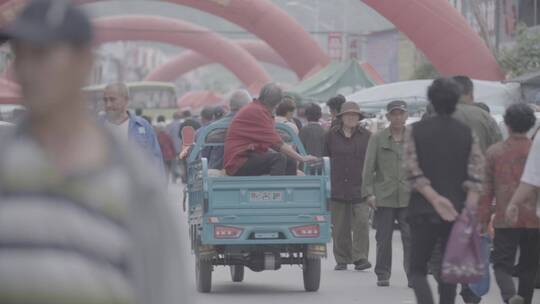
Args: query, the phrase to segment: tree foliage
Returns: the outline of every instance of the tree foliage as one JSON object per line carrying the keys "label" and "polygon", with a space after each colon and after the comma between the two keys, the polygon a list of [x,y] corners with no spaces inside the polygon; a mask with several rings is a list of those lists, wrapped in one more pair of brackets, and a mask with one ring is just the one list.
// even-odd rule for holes
{"label": "tree foliage", "polygon": [[440,77],[440,74],[430,62],[425,62],[418,66],[415,70],[411,80],[424,79],[434,79]]}
{"label": "tree foliage", "polygon": [[516,44],[511,48],[506,48],[501,50],[498,57],[501,67],[503,68],[510,78],[517,77],[521,75],[533,72],[540,70],[540,33],[529,30],[524,26],[519,26],[517,31]]}

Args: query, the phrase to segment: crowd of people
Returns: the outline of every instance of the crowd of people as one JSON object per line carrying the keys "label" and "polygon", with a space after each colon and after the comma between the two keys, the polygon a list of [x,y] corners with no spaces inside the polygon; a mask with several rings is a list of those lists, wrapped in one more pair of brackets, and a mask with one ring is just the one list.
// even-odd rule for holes
{"label": "crowd of people", "polygon": [[[297,105],[292,97],[286,96],[276,84],[269,84],[262,89],[260,96],[232,115],[223,150],[219,152],[222,166],[212,167],[232,176],[279,175],[296,175],[299,163],[316,161],[320,156],[330,157],[331,167],[332,200],[331,204],[333,248],[337,271],[346,270],[349,264],[357,270],[366,270],[372,267],[368,258],[370,219],[376,231],[376,257],[375,264],[376,286],[389,287],[392,269],[392,234],[397,223],[403,244],[404,267],[409,287],[413,288],[419,303],[435,303],[426,277],[431,272],[439,283],[440,303],[455,303],[457,285],[445,283],[440,276],[442,260],[454,221],[465,208],[478,215],[481,233],[488,233],[488,227],[494,227],[493,252],[493,268],[505,303],[531,303],[538,269],[540,248],[536,195],[538,184],[534,152],[528,157],[533,142],[527,135],[536,123],[535,111],[526,103],[509,106],[504,117],[509,136],[504,142],[499,127],[485,106],[474,102],[473,82],[466,76],[436,79],[427,92],[430,108],[420,122],[407,126],[408,104],[400,100],[389,102],[387,108],[388,127],[373,134],[359,124],[364,116],[358,104],[338,95],[326,102],[331,114],[329,121],[322,120],[322,108],[316,104],[302,105],[304,126],[293,119]],[[275,128],[276,123],[284,124],[299,135],[308,156],[299,155],[293,146],[285,144]],[[474,293],[466,283],[461,285],[461,295],[465,303],[481,303],[481,297]],[[520,283],[517,290],[512,280],[513,275],[517,275]],[[519,252],[519,266],[516,270],[513,264]],[[523,174],[528,159],[528,173]]]}
{"label": "crowd of people", "polygon": [[[185,127],[193,127],[197,139],[213,124],[229,124],[223,146],[206,147],[200,154],[209,160],[209,169],[221,170],[229,176],[298,175],[301,163],[317,162],[322,156],[330,159],[332,188],[330,205],[335,271],[345,271],[351,264],[358,271],[370,270],[369,251],[370,219],[376,231],[375,275],[377,287],[389,287],[392,271],[392,236],[397,222],[403,244],[404,269],[419,304],[435,303],[427,277],[430,272],[437,278],[440,304],[456,303],[457,286],[446,282],[440,277],[442,259],[455,221],[463,210],[474,213],[480,223],[479,232],[493,236],[492,264],[503,302],[532,304],[540,257],[540,208],[537,196],[540,184],[540,136],[527,137],[536,121],[533,109],[526,104],[514,104],[507,109],[503,119],[510,135],[503,142],[500,130],[485,106],[474,102],[474,86],[467,76],[435,79],[427,93],[430,105],[421,121],[406,127],[408,104],[400,100],[389,102],[387,108],[388,127],[374,134],[359,124],[365,117],[358,103],[339,95],[328,100],[330,119],[322,120],[322,108],[314,103],[301,105],[274,83],[265,85],[255,99],[245,90],[234,91],[228,98],[229,113],[222,107],[206,107],[195,117],[189,112],[175,113],[169,124],[164,116],[158,116],[154,127],[150,118],[129,111],[129,90],[124,83],[109,84],[104,91],[105,114],[97,119],[88,112],[81,90],[91,72],[93,31],[90,21],[78,8],[62,1],[43,0],[31,3],[10,27],[0,33],[0,39],[11,42],[15,56],[14,70],[22,89],[27,114],[14,130],[3,136],[0,150],[0,302],[11,303],[85,303],[90,299],[97,303],[174,303],[183,298],[181,252],[178,221],[165,198],[165,183],[158,177],[186,180],[181,168],[186,156],[182,135]],[[295,146],[286,143],[275,127],[277,123],[283,124],[299,137],[307,153],[303,156]],[[465,303],[478,303],[482,300],[465,283],[460,290]],[[520,280],[517,288],[513,282],[514,274]],[[514,266],[519,251],[519,264]]]}

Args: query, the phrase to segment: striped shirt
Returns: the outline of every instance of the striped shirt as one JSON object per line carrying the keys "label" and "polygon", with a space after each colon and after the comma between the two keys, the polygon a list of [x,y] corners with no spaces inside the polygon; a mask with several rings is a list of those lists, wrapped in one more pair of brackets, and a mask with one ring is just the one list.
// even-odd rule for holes
{"label": "striped shirt", "polygon": [[21,127],[1,140],[0,153],[0,303],[31,303],[51,304],[73,303],[112,304],[148,303],[157,304],[180,303],[182,298],[181,279],[179,228],[165,199],[164,191],[141,165],[144,161],[129,148],[120,143],[110,131],[105,131],[110,141],[111,156],[107,163],[91,171],[79,172],[68,177],[59,175],[40,146]]}

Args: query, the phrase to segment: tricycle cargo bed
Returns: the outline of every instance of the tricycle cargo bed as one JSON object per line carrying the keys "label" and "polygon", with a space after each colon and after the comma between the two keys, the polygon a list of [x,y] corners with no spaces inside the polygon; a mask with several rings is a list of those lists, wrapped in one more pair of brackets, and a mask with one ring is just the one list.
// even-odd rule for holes
{"label": "tricycle cargo bed", "polygon": [[326,185],[327,179],[322,176],[260,176],[258,177],[208,177],[204,178],[207,197],[202,200],[202,204],[192,206],[199,210],[192,210],[191,223],[195,225],[200,224],[202,242],[209,245],[260,244],[303,244],[326,243],[330,240],[330,216],[328,212]]}
{"label": "tricycle cargo bed", "polygon": [[263,213],[265,208],[271,214],[291,214],[292,209],[301,209],[301,212],[314,212],[326,210],[326,198],[325,191],[321,191],[325,186],[325,179],[319,176],[261,176],[256,178],[250,177],[226,177],[208,178],[208,207],[207,212],[213,214],[230,213],[233,208],[236,214],[270,214],[268,213]]}

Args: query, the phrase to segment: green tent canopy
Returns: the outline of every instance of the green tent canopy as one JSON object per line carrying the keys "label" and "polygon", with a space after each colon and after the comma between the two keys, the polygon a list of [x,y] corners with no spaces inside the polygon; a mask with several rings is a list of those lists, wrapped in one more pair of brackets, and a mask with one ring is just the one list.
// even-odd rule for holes
{"label": "green tent canopy", "polygon": [[288,90],[287,94],[295,98],[301,103],[313,102],[318,103],[326,102],[330,98],[339,94],[348,95],[361,89],[372,87],[378,83],[364,70],[359,62],[354,60],[340,62],[332,62],[315,74],[303,80],[295,86]]}

